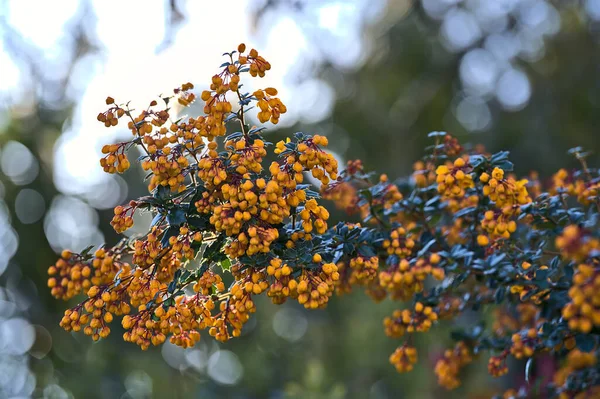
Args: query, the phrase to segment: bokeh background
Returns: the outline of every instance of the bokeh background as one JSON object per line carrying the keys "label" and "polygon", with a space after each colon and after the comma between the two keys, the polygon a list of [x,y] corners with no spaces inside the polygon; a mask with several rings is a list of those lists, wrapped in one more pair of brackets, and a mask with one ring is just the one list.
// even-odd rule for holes
{"label": "bokeh background", "polygon": [[[579,145],[597,153],[600,148],[600,0],[229,0],[130,0],[0,0],[0,398],[395,398],[484,397],[522,380],[522,365],[515,364],[509,375],[497,381],[485,376],[485,357],[465,370],[463,387],[450,395],[436,387],[432,364],[451,343],[447,334],[452,325],[442,325],[437,332],[419,340],[420,365],[412,374],[398,375],[387,359],[399,343],[384,336],[381,319],[400,304],[388,302],[376,306],[361,292],[332,300],[326,310],[309,312],[291,303],[279,307],[263,301],[240,339],[219,345],[206,336],[196,348],[184,351],[169,344],[144,352],[122,341],[118,330],[100,343],[62,331],[57,325],[67,304],[53,299],[46,286],[46,271],[62,248],[80,250],[91,244],[114,243],[118,238],[109,226],[113,206],[146,193],[139,168],[117,177],[103,174],[98,163],[101,145],[129,135],[120,127],[107,130],[95,120],[107,96],[141,105],[189,80],[201,91],[221,62],[220,55],[243,41],[256,48],[274,65],[266,79],[254,84],[277,87],[289,111],[266,135],[273,141],[296,131],[326,135],[339,160],[361,158],[367,167],[396,177],[407,174],[427,143],[426,132],[445,129],[465,141],[484,144],[491,151],[509,149],[521,175],[535,168],[546,179],[560,167],[574,165],[565,151]],[[469,315],[455,323],[473,322]]]}

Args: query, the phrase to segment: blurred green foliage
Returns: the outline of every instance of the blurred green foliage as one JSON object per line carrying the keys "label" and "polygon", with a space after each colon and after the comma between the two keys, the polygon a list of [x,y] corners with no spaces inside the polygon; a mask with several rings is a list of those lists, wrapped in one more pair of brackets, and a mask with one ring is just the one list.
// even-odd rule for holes
{"label": "blurred green foliage", "polygon": [[[42,359],[31,358],[30,365],[37,378],[36,397],[42,397],[46,385],[57,384],[77,398],[389,398],[477,397],[502,389],[504,379],[494,381],[485,374],[484,360],[469,366],[463,387],[449,394],[436,387],[432,370],[435,360],[449,343],[444,325],[417,343],[421,357],[418,367],[410,374],[398,375],[386,359],[398,343],[385,337],[381,320],[399,305],[389,302],[375,307],[367,296],[359,292],[343,298],[333,298],[326,310],[310,312],[289,303],[279,308],[263,300],[243,337],[217,347],[234,353],[243,367],[243,377],[234,385],[221,385],[207,375],[217,345],[205,336],[196,352],[181,353],[176,349],[153,348],[146,353],[123,341],[117,333],[96,344],[82,336],[71,335],[58,328],[58,323],[67,304],[52,299],[46,286],[46,270],[57,258],[46,239],[42,221],[28,225],[20,223],[14,211],[15,198],[20,189],[0,174],[6,204],[19,239],[19,247],[6,273],[0,276],[3,285],[15,275],[22,274],[18,288],[32,303],[24,314],[32,323],[44,326],[52,336],[52,350]],[[408,174],[427,141],[426,132],[445,129],[464,141],[484,144],[490,151],[509,150],[520,175],[536,169],[546,178],[560,166],[575,165],[565,150],[579,145],[598,154],[600,147],[600,112],[600,54],[598,29],[581,18],[581,8],[570,3],[560,8],[562,23],[560,32],[546,43],[546,55],[536,62],[522,64],[532,82],[532,96],[526,108],[516,112],[507,112],[491,100],[492,128],[478,133],[469,133],[452,115],[453,99],[457,90],[460,58],[440,45],[437,23],[428,19],[416,2],[414,8],[373,40],[378,55],[357,70],[343,73],[330,64],[317,73],[332,85],[338,95],[331,116],[317,125],[298,125],[270,132],[273,141],[297,131],[328,135],[331,148],[345,159],[361,158],[368,169],[386,173],[392,178]],[[58,192],[53,183],[52,148],[72,110],[37,108],[27,117],[12,115],[0,134],[0,148],[11,139],[23,143],[39,161],[42,169],[37,178],[26,186],[43,194],[47,207]],[[307,330],[297,341],[289,341],[274,333],[273,318],[282,309],[292,309],[308,321]],[[110,244],[118,238],[110,229],[111,209],[99,211],[99,227]],[[130,187],[130,199],[145,193],[134,171],[124,176]],[[45,390],[49,397],[63,397],[59,391]],[[506,380],[523,379],[511,371]],[[510,370],[524,370],[523,364]],[[334,220],[344,215],[333,213]]]}

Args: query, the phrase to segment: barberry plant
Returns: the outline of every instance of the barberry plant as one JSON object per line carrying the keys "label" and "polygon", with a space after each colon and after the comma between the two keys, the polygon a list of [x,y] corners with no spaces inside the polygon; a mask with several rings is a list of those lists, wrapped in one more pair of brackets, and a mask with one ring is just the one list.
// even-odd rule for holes
{"label": "barberry plant", "polygon": [[[247,115],[255,105],[259,122],[276,124],[287,109],[273,88],[244,92],[241,76],[262,77],[272,67],[254,48],[247,53],[244,43],[235,51],[224,54],[226,60],[201,96],[203,115],[173,121],[173,101],[185,107],[197,100],[192,83],[186,83],[140,112],[107,97],[108,109],[97,117],[108,128],[125,118],[133,139],[103,147],[100,164],[107,173],[125,173],[134,147],[142,154],[138,159],[147,176],[149,195],[115,208],[112,225],[119,234],[132,227],[134,212],[151,212],[154,218],[145,235],[122,239],[117,245],[75,253],[65,250],[49,271],[48,285],[56,298],[68,299],[83,293],[88,297],[65,313],[60,325],[67,331],[82,331],[96,340],[109,336],[113,320],[120,316],[124,339],[145,349],[169,341],[184,348],[194,346],[203,330],[220,342],[239,336],[255,308],[255,296],[266,294],[276,305],[292,299],[310,310],[325,307],[333,295],[341,296],[360,287],[377,303],[386,298],[399,302],[399,308],[383,321],[383,331],[401,344],[388,359],[400,373],[411,371],[419,359],[414,340],[439,324],[451,326],[455,346],[447,349],[433,369],[441,386],[450,390],[460,386],[462,370],[482,356],[488,359],[488,372],[495,378],[506,374],[511,364],[524,368],[527,384],[499,395],[505,397],[552,397],[566,398],[600,396],[600,369],[597,362],[600,327],[600,235],[598,229],[600,176],[598,170],[589,168],[582,148],[570,150],[581,163],[580,170],[559,170],[545,187],[534,173],[531,179],[516,179],[507,151],[488,155],[481,147],[467,148],[445,132],[431,132],[432,143],[410,177],[391,182],[385,174],[376,178],[358,161],[350,161],[339,174],[337,160],[326,150],[328,138],[300,133],[273,145],[262,136],[263,127],[250,127]],[[557,368],[544,384],[536,384],[535,361],[553,356]],[[328,200],[355,220],[329,226],[329,212],[320,200]],[[466,312],[478,316],[472,325],[465,326],[455,320]],[[321,184],[318,188],[306,182],[307,173]],[[525,366],[508,358],[528,360]]]}

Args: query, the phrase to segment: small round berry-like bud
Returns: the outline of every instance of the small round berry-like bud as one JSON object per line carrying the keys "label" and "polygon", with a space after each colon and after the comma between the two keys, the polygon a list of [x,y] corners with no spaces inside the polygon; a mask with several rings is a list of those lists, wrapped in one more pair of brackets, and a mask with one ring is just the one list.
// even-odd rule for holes
{"label": "small round berry-like bud", "polygon": [[489,245],[489,240],[487,236],[483,235],[478,235],[477,240],[478,245],[481,246],[485,246]]}
{"label": "small round berry-like bud", "polygon": [[92,286],[88,291],[87,295],[91,298],[96,296],[99,292],[99,287],[95,286]]}

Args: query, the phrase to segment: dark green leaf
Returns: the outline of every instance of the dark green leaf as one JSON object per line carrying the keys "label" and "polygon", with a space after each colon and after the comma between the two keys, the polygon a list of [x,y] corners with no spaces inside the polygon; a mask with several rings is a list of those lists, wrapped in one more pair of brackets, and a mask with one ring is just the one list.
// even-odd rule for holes
{"label": "dark green leaf", "polygon": [[232,264],[230,259],[228,257],[220,262],[220,265],[223,271],[229,271],[231,267]]}
{"label": "dark green leaf", "polygon": [[596,345],[596,339],[593,335],[585,334],[577,334],[575,338],[576,340],[576,344],[577,348],[584,352],[591,352],[594,348]]}
{"label": "dark green leaf", "polygon": [[533,357],[532,357],[528,359],[528,360],[525,367],[525,379],[527,383],[530,383],[531,373],[532,373],[533,361]]}

